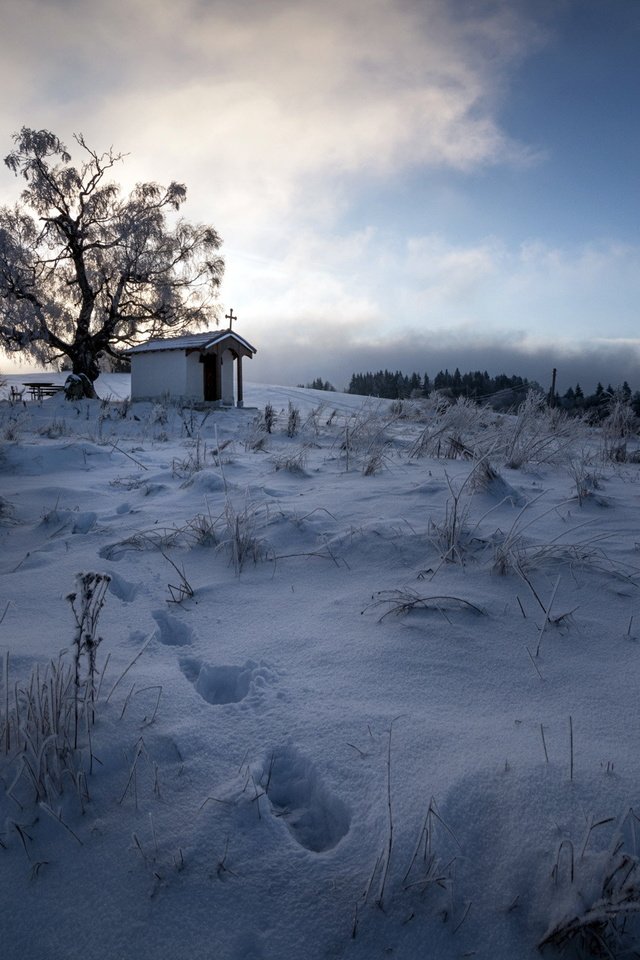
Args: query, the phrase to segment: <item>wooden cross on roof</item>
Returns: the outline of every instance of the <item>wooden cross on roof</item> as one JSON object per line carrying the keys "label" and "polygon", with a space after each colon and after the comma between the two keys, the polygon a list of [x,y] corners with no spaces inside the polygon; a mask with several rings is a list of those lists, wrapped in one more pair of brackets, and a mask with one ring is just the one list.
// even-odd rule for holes
{"label": "wooden cross on roof", "polygon": [[235,317],[233,313],[233,308],[230,308],[230,310],[229,314],[225,315],[225,320],[226,318],[229,322],[229,330],[233,329],[232,328],[232,323],[233,321],[238,319],[236,315]]}

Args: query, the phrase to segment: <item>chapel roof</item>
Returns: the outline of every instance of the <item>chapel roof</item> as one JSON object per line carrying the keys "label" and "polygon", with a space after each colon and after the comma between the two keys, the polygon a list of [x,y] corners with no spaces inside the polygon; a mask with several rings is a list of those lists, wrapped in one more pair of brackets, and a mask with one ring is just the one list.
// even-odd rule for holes
{"label": "chapel roof", "polygon": [[125,351],[129,354],[170,350],[191,350],[198,349],[205,350],[228,338],[233,338],[253,353],[257,353],[256,348],[234,331],[229,329],[210,331],[194,334],[185,334],[181,336],[170,338],[157,338],[135,346]]}

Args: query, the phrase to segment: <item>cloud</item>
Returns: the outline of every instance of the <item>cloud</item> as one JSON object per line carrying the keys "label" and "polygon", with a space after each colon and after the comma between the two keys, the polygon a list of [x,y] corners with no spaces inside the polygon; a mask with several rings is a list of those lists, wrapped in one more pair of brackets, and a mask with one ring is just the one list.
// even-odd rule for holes
{"label": "cloud", "polygon": [[472,338],[445,330],[403,334],[371,341],[362,340],[357,324],[346,325],[331,321],[312,320],[307,323],[281,324],[270,333],[267,341],[254,336],[251,340],[258,348],[258,353],[247,369],[246,376],[250,381],[283,384],[307,384],[317,377],[330,380],[339,390],[347,386],[352,373],[388,369],[409,374],[415,371],[422,375],[427,372],[431,378],[440,370],[459,368],[461,372],[487,370],[492,376],[501,373],[524,376],[548,389],[554,367],[558,372],[557,388],[561,394],[579,382],[586,392],[593,392],[598,381],[615,387],[627,380],[634,390],[640,388],[638,369],[640,358],[640,340],[633,344],[612,342],[605,345],[598,339],[580,343],[540,341],[535,344],[506,330],[479,337]]}
{"label": "cloud", "polygon": [[607,241],[559,245],[537,242],[508,246],[504,240],[492,237],[475,244],[453,244],[441,236],[431,235],[409,240],[404,261],[398,260],[398,269],[408,291],[406,309],[423,323],[474,330],[476,336],[502,327],[524,332],[533,343],[545,339],[579,343],[596,337],[613,327],[618,336],[633,335],[637,325],[636,305],[640,296],[640,277],[637,271],[640,246]]}
{"label": "cloud", "polygon": [[264,229],[275,217],[301,219],[334,215],[348,199],[343,177],[398,178],[406,170],[429,166],[468,171],[487,164],[528,162],[532,152],[502,131],[496,115],[506,71],[535,40],[536,31],[515,8],[497,2],[482,6],[479,14],[470,3],[436,0],[326,0],[322,2],[201,0],[107,0],[98,6],[75,0],[10,0],[5,15],[5,70],[12,83],[14,125],[46,125],[65,137],[81,129],[93,143],[132,151],[125,178],[185,179],[204,209],[209,201],[225,224],[239,221]]}
{"label": "cloud", "polygon": [[321,330],[326,320],[343,325],[356,325],[361,330],[359,340],[372,342],[411,332],[418,336],[431,331],[438,339],[455,336],[461,341],[499,335],[535,350],[540,343],[556,343],[565,352],[614,331],[617,337],[633,337],[637,329],[637,304],[640,300],[639,246],[609,242],[566,245],[562,247],[538,242],[510,246],[494,236],[475,244],[454,243],[435,233],[394,243],[381,230],[374,227],[337,237],[301,232],[293,238],[285,254],[255,263],[240,256],[231,256],[224,296],[241,306],[245,320],[267,330],[280,323],[318,323]]}
{"label": "cloud", "polygon": [[[560,246],[538,238],[518,245],[492,234],[461,243],[441,234],[382,222],[375,197],[385,192],[385,205],[401,183],[436,172],[443,190],[453,188],[447,172],[459,179],[502,165],[523,171],[541,158],[530,145],[514,140],[499,121],[515,67],[549,38],[540,25],[556,5],[518,0],[215,0],[105,0],[99,5],[77,0],[7,0],[3,8],[3,127],[7,134],[23,125],[50,127],[71,145],[72,131],[83,131],[91,145],[131,151],[118,174],[126,188],[139,179],[178,180],[188,183],[187,218],[214,223],[224,237],[228,268],[222,293],[225,306],[234,305],[243,331],[261,349],[255,365],[272,379],[345,378],[358,366],[489,366],[492,357],[550,366],[555,355],[624,359],[620,344],[603,345],[609,331],[633,340],[640,289],[637,247],[610,242]],[[0,182],[0,200],[16,198],[16,183],[7,172]],[[361,207],[358,230],[348,227],[357,197]]]}

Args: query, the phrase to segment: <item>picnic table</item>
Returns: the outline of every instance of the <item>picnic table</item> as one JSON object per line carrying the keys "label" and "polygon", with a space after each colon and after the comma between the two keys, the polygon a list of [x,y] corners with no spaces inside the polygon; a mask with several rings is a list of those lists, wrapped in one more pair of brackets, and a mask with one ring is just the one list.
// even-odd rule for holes
{"label": "picnic table", "polygon": [[24,388],[28,390],[31,398],[40,400],[48,396],[52,396],[63,391],[65,386],[48,381],[29,381],[23,383]]}

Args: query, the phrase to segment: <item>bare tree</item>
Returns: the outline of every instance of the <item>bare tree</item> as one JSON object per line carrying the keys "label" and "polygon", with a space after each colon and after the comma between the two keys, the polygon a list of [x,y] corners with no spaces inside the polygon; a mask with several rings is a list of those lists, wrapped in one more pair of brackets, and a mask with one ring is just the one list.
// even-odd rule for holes
{"label": "bare tree", "polygon": [[173,182],[166,189],[153,182],[138,184],[127,198],[121,198],[120,187],[110,180],[111,171],[124,157],[111,149],[101,155],[89,147],[81,134],[73,137],[84,155],[82,165],[75,167],[65,146],[51,131],[25,128],[13,137],[15,146],[4,163],[27,182],[18,204],[0,208],[0,347],[7,353],[22,352],[45,364],[68,357],[74,373],[87,376],[87,393],[94,396],[92,384],[99,374],[99,359],[102,354],[120,359],[123,349],[144,338],[201,328],[215,320],[214,298],[224,270],[223,260],[217,255],[222,240],[211,226],[191,224],[175,215],[186,199],[186,186]]}

